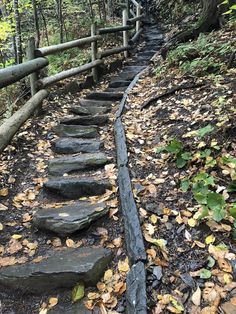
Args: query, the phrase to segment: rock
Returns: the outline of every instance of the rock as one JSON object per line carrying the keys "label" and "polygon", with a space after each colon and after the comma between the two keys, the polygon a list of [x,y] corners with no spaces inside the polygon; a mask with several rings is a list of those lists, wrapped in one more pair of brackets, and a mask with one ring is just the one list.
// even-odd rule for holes
{"label": "rock", "polygon": [[111,189],[112,187],[108,180],[97,180],[94,178],[89,178],[69,177],[60,177],[56,178],[50,179],[44,184],[44,188],[52,192],[63,196],[70,199],[77,199],[83,196],[89,196],[100,195],[105,193],[107,189]]}
{"label": "rock", "polygon": [[130,80],[131,80],[138,74],[135,72],[131,71],[127,72],[129,71],[125,72],[122,72],[118,75],[119,79]]}
{"label": "rock", "polygon": [[223,313],[228,314],[235,314],[236,312],[236,306],[229,301],[230,302],[226,302],[221,305],[221,309],[223,310]]}
{"label": "rock", "polygon": [[101,107],[92,106],[88,107],[88,109],[91,115],[101,114],[105,114],[111,111],[112,109],[112,107]]}
{"label": "rock", "polygon": [[[72,107],[68,110],[72,113],[80,115],[84,115],[86,111],[86,115],[91,115],[104,114],[109,113],[107,112],[111,111],[111,108],[105,107],[92,107],[92,106],[87,108],[80,106],[74,106],[76,107]],[[82,110],[84,110],[84,114],[82,112],[81,114]]]}
{"label": "rock", "polygon": [[124,91],[128,88],[126,87],[118,87],[114,88],[108,88],[104,91],[111,93],[124,92],[126,92]]}
{"label": "rock", "polygon": [[127,274],[127,278],[126,282],[127,286],[126,295],[126,313],[139,314],[147,314],[147,310],[146,283],[145,265],[141,262],[137,262],[139,263],[133,265],[130,270],[131,271]]}
{"label": "rock", "polygon": [[65,236],[73,233],[87,227],[94,221],[105,215],[110,209],[103,203],[92,204],[88,202],[80,201],[72,204],[58,208],[42,208],[36,211],[34,218],[34,224],[40,229],[48,230],[56,233],[60,235]]}
{"label": "rock", "polygon": [[146,56],[151,58],[157,51],[153,50],[149,51],[147,51],[139,53],[138,56],[146,57]]}
{"label": "rock", "polygon": [[90,113],[88,109],[81,106],[75,106],[77,107],[73,107],[69,109],[69,111],[76,114],[85,116],[90,115]]}
{"label": "rock", "polygon": [[93,92],[87,95],[87,99],[93,100],[116,101],[121,100],[123,96],[123,93],[121,92],[112,93],[108,92]]}
{"label": "rock", "polygon": [[162,41],[163,39],[163,35],[161,34],[157,35],[159,34],[154,34],[156,35],[148,35],[146,36],[148,41]]}
{"label": "rock", "polygon": [[66,138],[60,138],[54,142],[52,147],[53,151],[59,154],[66,154],[81,153],[79,152],[86,153],[91,153],[98,152],[102,147],[103,149],[103,144],[102,142],[98,140],[88,139]]}
{"label": "rock", "polygon": [[86,153],[88,154],[83,154],[76,156],[71,156],[61,157],[55,158],[49,161],[49,167],[48,165],[49,172],[50,174],[55,175],[60,175],[65,173],[69,173],[80,170],[93,169],[95,169],[104,165],[107,163],[107,158],[105,154],[103,153]]}
{"label": "rock", "polygon": [[103,100],[86,99],[79,99],[79,102],[81,106],[85,107],[89,110],[90,107],[105,107],[112,108],[113,101]]}
{"label": "rock", "polygon": [[93,126],[89,126],[73,125],[65,125],[62,124],[58,125],[53,129],[56,134],[61,137],[67,137],[86,138],[94,138],[98,136],[97,128]]}
{"label": "rock", "polygon": [[130,83],[130,81],[122,80],[118,80],[116,81],[111,81],[109,85],[109,88],[126,87],[128,87]]}
{"label": "rock", "polygon": [[156,278],[157,280],[161,280],[162,276],[163,276],[162,271],[162,267],[160,266],[156,266],[154,267],[153,268],[153,274]]}
{"label": "rock", "polygon": [[196,285],[194,280],[193,279],[190,275],[189,273],[184,273],[180,275],[180,277],[185,284],[192,289],[195,289]]}
{"label": "rock", "polygon": [[55,289],[72,288],[78,281],[82,280],[87,286],[96,284],[103,274],[112,257],[111,251],[103,248],[87,247],[75,249],[67,249],[59,251],[53,251],[52,255],[38,263],[28,263],[20,265],[16,265],[0,268],[0,284],[5,287],[11,288],[15,290],[20,290],[26,293],[43,293],[51,291],[55,292]]}
{"label": "rock", "polygon": [[87,116],[79,116],[64,118],[61,122],[61,124],[72,125],[87,125],[85,126],[94,125],[104,125],[108,120],[108,115],[91,115]]}
{"label": "rock", "polygon": [[140,72],[146,68],[146,66],[125,66],[123,70],[123,72],[132,72],[136,74],[136,75]]}

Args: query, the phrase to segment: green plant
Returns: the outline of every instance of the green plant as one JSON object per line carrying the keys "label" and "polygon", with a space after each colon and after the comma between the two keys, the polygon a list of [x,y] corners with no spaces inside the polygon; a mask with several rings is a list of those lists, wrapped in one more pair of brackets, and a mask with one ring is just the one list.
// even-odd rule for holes
{"label": "green plant", "polygon": [[204,218],[209,215],[209,211],[211,211],[213,219],[218,222],[224,218],[226,214],[225,208],[226,204],[225,200],[222,194],[214,192],[209,189],[215,187],[214,177],[210,176],[207,172],[201,172],[193,177],[191,181],[186,179],[181,182],[181,189],[186,192],[191,186],[194,198],[201,207],[201,212],[197,212],[197,218],[200,219]]}
{"label": "green plant", "polygon": [[184,151],[184,149],[183,144],[175,139],[171,140],[170,141],[166,146],[155,149],[156,153],[164,152],[165,151],[169,153],[170,154],[174,155],[174,157],[176,161],[177,168],[182,168],[186,165],[188,161],[192,159],[192,154],[189,152]]}

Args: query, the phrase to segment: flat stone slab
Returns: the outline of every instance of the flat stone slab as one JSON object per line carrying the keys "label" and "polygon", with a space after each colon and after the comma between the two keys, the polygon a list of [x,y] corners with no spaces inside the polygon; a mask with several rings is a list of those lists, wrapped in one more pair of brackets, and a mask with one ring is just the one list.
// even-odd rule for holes
{"label": "flat stone slab", "polygon": [[55,175],[61,175],[67,173],[69,173],[80,170],[95,169],[99,167],[104,166],[107,162],[107,156],[103,153],[86,153],[88,154],[84,154],[76,156],[70,156],[55,158],[49,161],[49,164],[48,169],[50,174]]}
{"label": "flat stone slab", "polygon": [[108,92],[93,92],[88,95],[87,94],[87,99],[97,100],[112,101],[117,101],[122,99],[123,95],[123,93],[121,92],[112,93]]}
{"label": "flat stone slab", "polygon": [[109,208],[103,203],[92,204],[84,201],[79,201],[74,204],[65,206],[58,208],[42,208],[36,211],[34,218],[34,224],[40,229],[51,231],[56,233],[62,236],[65,236],[76,232],[82,229],[86,228],[94,221],[100,218],[109,212]]}
{"label": "flat stone slab", "polygon": [[86,107],[89,111],[90,109],[90,107],[105,107],[112,108],[112,106],[113,102],[108,100],[102,100],[86,99],[79,99],[79,104],[80,102],[81,106]]}
{"label": "flat stone slab", "polygon": [[153,51],[155,50],[151,51],[148,51],[139,53],[138,56],[147,57],[145,56],[152,58],[150,57],[154,56],[154,54],[158,51]]}
{"label": "flat stone slab", "polygon": [[128,88],[126,87],[122,87],[110,88],[110,87],[106,89],[106,92],[116,93],[117,92],[123,92]]}
{"label": "flat stone slab", "polygon": [[68,110],[72,113],[76,114],[81,115],[81,108],[85,110],[87,110],[85,111],[89,113],[86,115],[94,115],[101,114],[105,114],[111,111],[112,108],[106,107],[96,107],[92,106],[87,108],[79,106],[74,106],[76,107],[72,107]]}
{"label": "flat stone slab", "polygon": [[93,138],[98,137],[98,133],[97,128],[93,126],[73,125],[66,125],[60,124],[56,126],[53,129],[56,134],[61,137],[66,137],[85,138]]}
{"label": "flat stone slab", "polygon": [[70,112],[75,113],[82,116],[86,116],[91,115],[90,111],[88,109],[81,106],[76,106],[69,109]]}
{"label": "flat stone slab", "polygon": [[49,191],[70,199],[77,199],[83,196],[92,196],[104,194],[107,190],[111,190],[112,186],[108,180],[99,180],[95,178],[90,178],[68,177],[57,177],[48,180],[44,185],[45,189]]}
{"label": "flat stone slab", "polygon": [[129,86],[130,82],[131,81],[121,80],[117,80],[115,81],[111,81],[109,85],[109,89],[110,88],[126,87]]}
{"label": "flat stone slab", "polygon": [[29,263],[20,265],[16,265],[0,268],[0,284],[5,287],[11,288],[15,290],[20,290],[26,293],[42,293],[52,291],[63,288],[72,288],[81,280],[88,286],[96,284],[103,274],[112,257],[111,251],[103,248],[83,247],[85,248],[72,249],[68,249],[60,251],[54,251],[52,256],[45,259],[38,263]]}
{"label": "flat stone slab", "polygon": [[103,144],[102,142],[98,140],[88,139],[66,138],[60,138],[54,142],[52,147],[53,151],[59,154],[64,154],[85,153],[91,153],[98,152],[102,147],[103,149]]}
{"label": "flat stone slab", "polygon": [[85,126],[94,125],[103,125],[108,122],[108,115],[93,115],[95,116],[90,115],[88,116],[76,116],[64,118],[61,122],[62,124],[71,125],[87,125]]}
{"label": "flat stone slab", "polygon": [[129,71],[126,71],[122,72],[118,75],[119,79],[130,80],[131,80],[140,72]]}
{"label": "flat stone slab", "polygon": [[137,74],[146,68],[145,66],[125,66],[123,69],[124,72],[135,72]]}

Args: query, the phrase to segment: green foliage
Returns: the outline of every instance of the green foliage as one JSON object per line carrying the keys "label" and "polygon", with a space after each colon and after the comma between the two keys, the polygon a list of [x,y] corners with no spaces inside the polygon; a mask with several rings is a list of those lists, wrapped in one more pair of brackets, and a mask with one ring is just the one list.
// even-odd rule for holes
{"label": "green foliage", "polygon": [[224,63],[218,60],[215,56],[223,56],[226,54],[231,52],[232,47],[232,43],[219,44],[213,41],[211,37],[201,33],[196,41],[188,42],[183,44],[179,44],[176,48],[168,53],[167,60],[170,66],[178,66],[183,73],[187,74],[191,74],[199,76],[205,75],[209,73],[215,73],[219,71],[221,67]]}
{"label": "green foliage", "polygon": [[175,139],[171,140],[170,141],[166,146],[155,149],[156,153],[164,152],[168,152],[170,154],[174,155],[174,159],[176,160],[176,164],[177,168],[182,168],[186,165],[188,161],[192,159],[192,154],[189,152],[184,151],[184,149],[183,144]]}
{"label": "green foliage", "polygon": [[198,129],[196,133],[198,137],[202,138],[206,135],[210,133],[214,130],[214,127],[210,124],[206,125],[208,126]]}
{"label": "green foliage", "polygon": [[229,0],[226,0],[222,2],[221,5],[227,4],[228,5],[228,9],[227,11],[222,14],[225,15],[231,14],[236,11],[236,4],[232,5],[231,7],[230,2]]}

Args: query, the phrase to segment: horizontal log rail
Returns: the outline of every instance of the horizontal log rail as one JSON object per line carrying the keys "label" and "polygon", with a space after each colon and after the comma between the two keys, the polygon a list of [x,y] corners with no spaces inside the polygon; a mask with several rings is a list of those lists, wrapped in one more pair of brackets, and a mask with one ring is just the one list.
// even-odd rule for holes
{"label": "horizontal log rail", "polygon": [[140,4],[135,0],[130,0],[135,6],[139,6]]}
{"label": "horizontal log rail", "polygon": [[19,129],[32,115],[35,111],[41,104],[44,99],[48,96],[48,91],[44,90],[41,90],[37,93],[28,101],[17,111],[8,119],[0,126],[0,152],[2,152],[7,146],[15,134]]}
{"label": "horizontal log rail", "polygon": [[134,27],[130,25],[126,25],[128,26],[118,26],[107,28],[102,28],[98,30],[98,34],[102,35],[103,34],[115,33],[118,32],[130,30]]}
{"label": "horizontal log rail", "polygon": [[144,15],[139,15],[141,16],[137,16],[133,18],[128,19],[127,22],[128,24],[132,24],[143,19],[141,18],[144,18]]}
{"label": "horizontal log rail", "polygon": [[134,34],[134,35],[129,41],[129,45],[131,45],[135,44],[138,40],[140,36],[143,31],[143,28],[140,28],[140,30]]}
{"label": "horizontal log rail", "polygon": [[72,41],[57,45],[54,45],[37,49],[36,48],[35,53],[36,57],[46,56],[49,55],[57,53],[73,48],[85,45],[99,40],[100,38],[101,40],[101,36],[97,35],[95,36],[93,36],[80,39]]}
{"label": "horizontal log rail", "polygon": [[38,58],[33,60],[25,62],[21,64],[8,67],[0,70],[0,89],[8,86],[37,71],[45,67],[49,64],[48,60],[44,58]]}
{"label": "horizontal log rail", "polygon": [[114,48],[101,52],[98,54],[99,58],[104,58],[115,54],[119,54],[119,53],[131,50],[133,48],[130,46],[123,46],[125,47],[120,47]]}
{"label": "horizontal log rail", "polygon": [[58,82],[62,80],[79,74],[85,72],[102,64],[104,62],[101,60],[97,60],[87,64],[61,72],[52,76],[48,77],[42,79],[37,82],[37,86],[40,88],[44,88]]}

